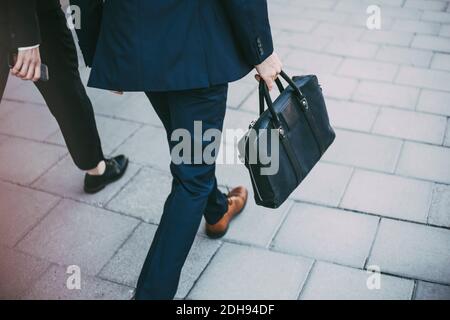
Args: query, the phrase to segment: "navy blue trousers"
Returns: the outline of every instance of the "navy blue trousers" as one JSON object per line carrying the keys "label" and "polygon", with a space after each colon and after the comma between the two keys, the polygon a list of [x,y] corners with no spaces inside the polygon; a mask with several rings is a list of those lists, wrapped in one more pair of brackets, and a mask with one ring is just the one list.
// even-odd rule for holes
{"label": "navy blue trousers", "polygon": [[[162,217],[144,264],[137,284],[136,295],[136,300],[168,300],[174,298],[177,290],[181,271],[196,235],[203,215],[208,223],[213,224],[221,219],[228,208],[227,197],[218,189],[215,174],[215,164],[208,164],[204,161],[194,165],[194,153],[190,163],[175,164],[172,160],[170,167],[173,179],[171,192],[166,200]],[[217,129],[222,131],[226,108],[228,84],[201,89],[167,92],[148,92],[147,95],[166,130],[171,151],[178,142],[172,142],[170,138],[175,129],[184,129],[190,132],[192,146],[194,142],[194,121],[202,121],[202,133],[209,129]],[[201,139],[202,150],[211,142]]]}

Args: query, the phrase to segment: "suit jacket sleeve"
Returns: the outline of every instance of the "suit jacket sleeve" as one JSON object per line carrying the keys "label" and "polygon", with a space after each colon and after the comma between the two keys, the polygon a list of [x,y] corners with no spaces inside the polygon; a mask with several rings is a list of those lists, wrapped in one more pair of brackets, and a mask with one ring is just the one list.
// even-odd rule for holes
{"label": "suit jacket sleeve", "polygon": [[247,61],[250,65],[255,66],[259,64],[272,54],[274,50],[273,45],[271,30],[269,22],[267,0],[222,0],[222,3],[234,29],[235,36]]}
{"label": "suit jacket sleeve", "polygon": [[70,0],[70,4],[78,6],[80,8],[81,20],[80,28],[76,30],[77,35],[80,48],[87,66],[92,66],[93,60],[94,58],[101,26],[103,6],[103,0]]}
{"label": "suit jacket sleeve", "polygon": [[11,45],[13,48],[26,47],[30,47],[41,43],[39,24],[37,14],[36,0],[7,0],[8,19],[10,28]]}

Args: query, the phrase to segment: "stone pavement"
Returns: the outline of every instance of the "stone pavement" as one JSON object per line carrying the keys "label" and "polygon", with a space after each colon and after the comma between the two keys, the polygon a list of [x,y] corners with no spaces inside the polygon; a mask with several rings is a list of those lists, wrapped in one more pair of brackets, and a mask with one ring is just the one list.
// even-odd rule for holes
{"label": "stone pavement", "polygon": [[[222,241],[213,241],[206,238],[201,228],[183,272],[177,298],[195,299],[421,299],[450,298],[450,1],[433,0],[269,0],[275,44],[289,74],[314,73],[318,75],[327,98],[330,116],[337,133],[336,142],[307,180],[279,210],[258,208],[252,200]],[[83,176],[72,164],[57,127],[36,90],[30,84],[10,79],[0,113],[0,298],[62,299],[128,299],[131,295],[139,270],[156,229],[170,185],[168,166],[169,157],[162,127],[143,94],[115,95],[89,88],[107,154],[128,153],[133,163],[123,179],[98,195],[88,196],[81,192]],[[257,115],[256,83],[250,76],[231,85],[226,128],[245,128]],[[223,188],[251,182],[242,165],[219,165],[218,176]],[[380,4],[382,21],[381,30],[370,30],[366,27],[367,7],[372,4]],[[81,271],[81,290],[69,290],[66,286],[68,266],[77,265]],[[366,281],[376,279],[368,270],[378,265],[382,273],[379,288],[370,291]],[[81,68],[84,79],[89,71]]]}

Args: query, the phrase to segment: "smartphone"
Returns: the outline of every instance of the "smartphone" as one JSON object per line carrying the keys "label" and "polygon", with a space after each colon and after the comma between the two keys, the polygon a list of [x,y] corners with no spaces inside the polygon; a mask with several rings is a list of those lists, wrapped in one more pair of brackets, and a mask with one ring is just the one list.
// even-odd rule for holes
{"label": "smartphone", "polygon": [[[49,80],[49,73],[47,65],[41,63],[41,75],[39,81],[41,81],[45,82]],[[11,52],[10,53],[8,57],[8,63],[10,68],[13,68],[15,64],[17,55],[17,53]]]}

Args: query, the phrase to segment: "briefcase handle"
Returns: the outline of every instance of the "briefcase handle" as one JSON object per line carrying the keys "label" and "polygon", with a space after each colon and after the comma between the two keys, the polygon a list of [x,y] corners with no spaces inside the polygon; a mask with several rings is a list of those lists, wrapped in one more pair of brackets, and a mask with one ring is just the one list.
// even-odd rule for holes
{"label": "briefcase handle", "polygon": [[[261,79],[259,88],[260,96],[260,116],[265,110],[264,101],[264,97],[271,112],[273,116],[275,112],[273,109],[273,103],[267,86],[265,82]],[[290,77],[283,71],[281,71],[280,75],[288,84],[294,91],[298,96],[299,99],[302,100],[305,98],[301,91]],[[281,94],[285,89],[280,79],[278,77],[275,82]]]}
{"label": "briefcase handle", "polygon": [[[289,85],[295,91],[296,91],[300,98],[303,99],[304,97],[304,96],[300,89],[290,77],[283,71],[282,72],[281,70],[280,75]],[[275,80],[275,82],[281,94],[285,89],[279,77]]]}

